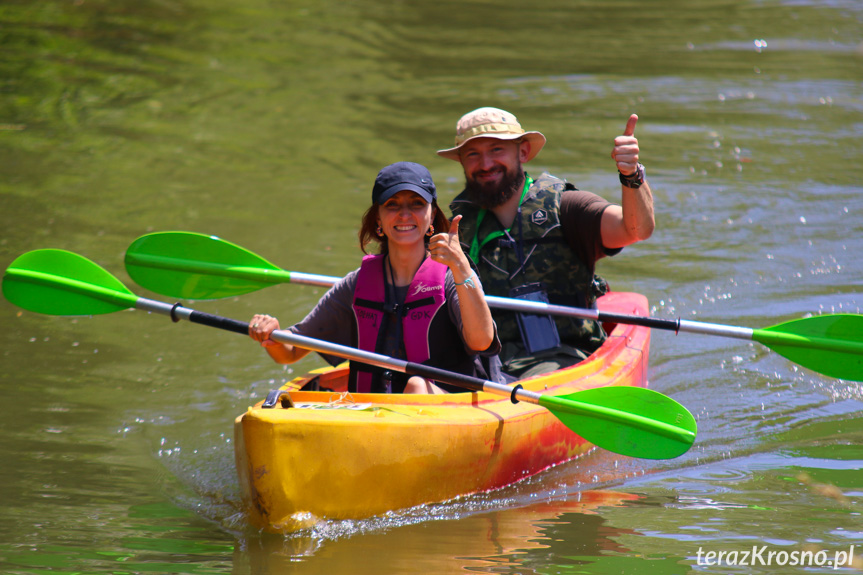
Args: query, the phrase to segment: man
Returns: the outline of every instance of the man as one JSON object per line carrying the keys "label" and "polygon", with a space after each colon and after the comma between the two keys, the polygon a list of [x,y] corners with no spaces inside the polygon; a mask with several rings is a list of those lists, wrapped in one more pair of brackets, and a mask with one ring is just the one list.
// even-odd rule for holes
{"label": "man", "polygon": [[[515,116],[501,109],[486,107],[470,112],[457,121],[455,147],[437,151],[440,156],[461,162],[466,177],[465,190],[449,205],[454,215],[463,215],[459,229],[461,245],[476,266],[487,294],[522,298],[578,307],[593,307],[597,296],[608,288],[594,275],[596,260],[617,254],[624,246],[649,238],[654,229],[653,198],[639,159],[639,147],[634,132],[638,117],[631,114],[623,134],[615,139],[611,155],[618,169],[622,196],[621,205],[611,204],[595,194],[578,190],[571,184],[545,173],[534,179],[521,168],[538,154],[547,140],[540,132],[523,130]],[[606,335],[596,322],[571,318],[538,316],[492,309],[503,346],[500,356],[506,372],[521,379],[575,364],[597,349]]]}

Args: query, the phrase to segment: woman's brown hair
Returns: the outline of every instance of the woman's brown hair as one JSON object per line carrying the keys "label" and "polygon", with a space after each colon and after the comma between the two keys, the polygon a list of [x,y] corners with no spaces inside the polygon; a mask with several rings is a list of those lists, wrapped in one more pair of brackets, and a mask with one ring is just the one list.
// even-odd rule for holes
{"label": "woman's brown hair", "polygon": [[[361,250],[366,254],[370,253],[366,250],[366,246],[374,240],[379,244],[378,254],[384,254],[388,253],[388,242],[386,236],[381,237],[377,235],[378,222],[378,210],[380,206],[374,203],[363,215],[361,227],[358,234]],[[448,232],[450,224],[449,220],[438,207],[436,201],[432,201],[432,208],[435,213],[432,224],[436,233],[441,233]],[[425,239],[426,245],[430,238],[427,234]]]}

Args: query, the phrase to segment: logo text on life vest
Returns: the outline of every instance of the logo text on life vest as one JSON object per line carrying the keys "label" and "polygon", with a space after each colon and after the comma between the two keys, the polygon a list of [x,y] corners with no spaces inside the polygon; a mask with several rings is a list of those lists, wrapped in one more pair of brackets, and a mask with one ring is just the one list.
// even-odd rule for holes
{"label": "logo text on life vest", "polygon": [[428,286],[421,282],[419,282],[416,286],[410,296],[414,296],[421,293],[426,293],[431,291],[440,290],[443,288],[440,285]]}

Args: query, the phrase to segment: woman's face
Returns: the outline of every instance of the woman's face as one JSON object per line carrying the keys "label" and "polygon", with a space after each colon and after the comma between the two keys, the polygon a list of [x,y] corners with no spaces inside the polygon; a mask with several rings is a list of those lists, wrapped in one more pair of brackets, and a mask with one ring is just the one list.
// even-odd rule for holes
{"label": "woman's face", "polygon": [[378,223],[386,236],[392,248],[393,244],[409,246],[417,242],[423,242],[425,235],[433,221],[432,205],[415,192],[408,190],[403,190],[398,192],[378,207]]}

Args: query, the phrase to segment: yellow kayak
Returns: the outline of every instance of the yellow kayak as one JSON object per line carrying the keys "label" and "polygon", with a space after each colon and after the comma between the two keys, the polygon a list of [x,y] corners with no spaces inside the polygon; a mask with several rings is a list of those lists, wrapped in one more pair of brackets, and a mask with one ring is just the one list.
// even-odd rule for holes
{"label": "yellow kayak", "polygon": [[[235,420],[235,456],[243,498],[252,524],[267,531],[288,532],[307,527],[323,519],[360,519],[395,510],[503,487],[584,454],[593,446],[565,426],[546,408],[525,402],[513,403],[508,398],[483,392],[444,395],[346,394],[347,367],[321,369],[286,383],[273,407],[256,404]],[[589,359],[575,366],[521,381],[525,389],[549,395],[562,395],[602,386],[646,386],[650,335],[648,328],[620,324],[606,327],[610,337]],[[640,294],[611,292],[598,300],[602,312],[647,316],[647,299]],[[334,391],[299,391],[306,385]]]}

